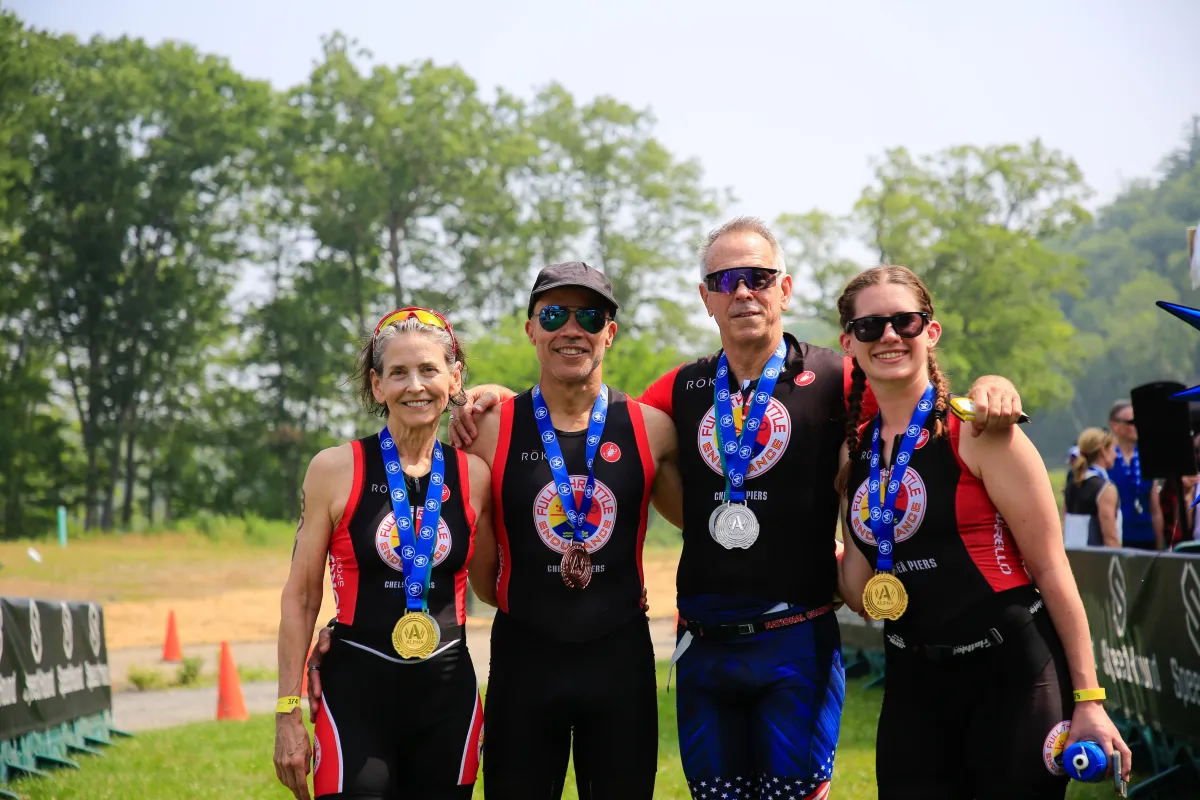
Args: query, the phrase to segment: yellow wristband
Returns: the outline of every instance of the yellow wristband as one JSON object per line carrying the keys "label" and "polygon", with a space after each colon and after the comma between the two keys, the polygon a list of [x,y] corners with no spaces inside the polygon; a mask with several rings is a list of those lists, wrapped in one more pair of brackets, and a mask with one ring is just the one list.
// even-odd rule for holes
{"label": "yellow wristband", "polygon": [[1096,688],[1094,689],[1077,690],[1073,691],[1074,701],[1079,702],[1097,700],[1106,700],[1105,688]]}
{"label": "yellow wristband", "polygon": [[289,713],[293,710],[300,707],[302,699],[298,696],[286,696],[278,699],[276,710],[277,713]]}

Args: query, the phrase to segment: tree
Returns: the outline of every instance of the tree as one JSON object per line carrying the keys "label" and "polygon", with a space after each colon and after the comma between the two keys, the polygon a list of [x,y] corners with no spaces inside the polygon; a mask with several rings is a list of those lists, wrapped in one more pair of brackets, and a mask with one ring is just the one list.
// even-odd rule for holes
{"label": "tree", "polygon": [[31,153],[31,214],[24,244],[31,264],[45,279],[44,303],[53,322],[64,377],[78,415],[87,463],[85,483],[86,526],[111,527],[121,467],[133,471],[140,407],[170,379],[176,350],[196,340],[202,328],[219,322],[238,249],[236,218],[232,207],[241,192],[248,154],[258,142],[270,92],[265,85],[244,80],[223,61],[171,43],[154,49],[137,40],[94,40],[85,45],[61,39],[65,65],[55,86],[55,117],[42,127]]}
{"label": "tree", "polygon": [[301,160],[311,212],[309,220],[326,260],[345,264],[361,328],[365,328],[371,281],[381,265],[389,275],[395,307],[417,302],[449,310],[481,307],[497,288],[495,281],[518,273],[529,262],[513,254],[517,221],[515,204],[507,192],[507,173],[521,153],[513,148],[512,132],[479,96],[474,82],[458,67],[440,67],[429,61],[392,68],[377,64],[364,74],[357,63],[371,56],[338,34],[325,40],[323,57],[305,85],[294,90],[291,101],[300,114],[303,149]]}
{"label": "tree", "polygon": [[48,119],[53,104],[46,89],[53,85],[58,69],[58,43],[53,38],[28,29],[10,12],[0,12],[0,135],[6,146],[0,153],[0,405],[0,538],[31,534],[51,527],[54,507],[62,501],[71,476],[67,465],[72,463],[65,419],[52,405],[53,346],[41,297],[46,287],[44,274],[35,269],[25,254],[25,238],[30,212],[31,150],[36,146],[40,126]]}
{"label": "tree", "polygon": [[[1046,242],[1066,235],[1089,218],[1081,203],[1087,193],[1079,170],[1072,160],[1036,141],[1024,147],[955,147],[934,156],[914,158],[902,148],[889,151],[875,170],[875,183],[863,191],[853,218],[865,229],[864,240],[886,261],[911,267],[929,286],[944,333],[940,346],[942,366],[963,388],[981,374],[996,373],[1010,377],[1020,389],[1026,408],[1037,409],[1064,403],[1070,399],[1071,377],[1080,354],[1073,326],[1066,320],[1055,294],[1077,292],[1081,284],[1080,259],[1054,250]],[[818,289],[809,309],[836,326],[838,317],[834,303],[846,278],[857,271],[847,262],[834,258],[830,244],[838,229],[833,219],[811,213],[807,218],[787,219],[787,241],[802,244],[799,260]]]}
{"label": "tree", "polygon": [[1163,159],[1157,178],[1134,181],[1114,201],[1098,210],[1095,221],[1059,246],[1082,261],[1081,292],[1060,298],[1071,323],[1081,332],[1079,372],[1070,405],[1049,415],[1030,432],[1043,452],[1063,453],[1085,426],[1105,426],[1111,403],[1129,396],[1131,388],[1153,381],[1174,380],[1193,386],[1200,371],[1200,340],[1180,328],[1177,321],[1153,305],[1160,300],[1200,306],[1200,295],[1191,287],[1184,232],[1200,215],[1200,124],[1194,117],[1179,147]]}
{"label": "tree", "polygon": [[[540,369],[534,347],[529,341],[524,330],[525,316],[524,312],[504,318],[495,328],[486,331],[479,326],[468,326],[461,331],[468,356],[468,385],[498,384],[519,392],[531,387],[538,381]],[[693,356],[664,345],[647,332],[639,334],[621,329],[619,324],[618,334],[611,349],[605,356],[603,370],[605,383],[634,397],[639,395],[656,379]]]}
{"label": "tree", "polygon": [[554,83],[540,91],[528,114],[528,128],[537,152],[519,187],[529,221],[530,236],[541,264],[583,259],[606,273],[622,306],[622,316],[631,331],[652,327],[659,338],[683,347],[694,329],[677,301],[679,292],[692,293],[699,276],[696,246],[706,225],[716,218],[726,197],[703,186],[703,172],[697,160],[677,160],[652,134],[655,121],[649,110],[637,110],[606,96],[580,106],[565,88]]}

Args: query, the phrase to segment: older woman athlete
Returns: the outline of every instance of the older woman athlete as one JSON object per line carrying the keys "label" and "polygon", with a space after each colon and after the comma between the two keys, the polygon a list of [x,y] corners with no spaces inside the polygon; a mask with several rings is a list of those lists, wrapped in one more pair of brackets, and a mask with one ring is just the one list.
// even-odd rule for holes
{"label": "older woman athlete", "polygon": [[277,715],[275,761],[277,776],[299,798],[308,798],[309,741],[302,722],[298,693],[306,654],[321,601],[324,569],[328,563],[337,610],[332,647],[322,661],[323,699],[315,720],[314,793],[317,798],[463,800],[470,797],[478,769],[484,724],[477,682],[465,641],[465,595],[468,572],[476,594],[494,603],[497,558],[491,523],[489,470],[482,460],[437,441],[438,421],[451,403],[460,402],[464,354],[448,321],[429,309],[404,308],[384,316],[361,351],[359,392],[365,409],[387,419],[379,433],[317,453],[307,472],[291,572],[283,593],[279,640],[280,702]]}

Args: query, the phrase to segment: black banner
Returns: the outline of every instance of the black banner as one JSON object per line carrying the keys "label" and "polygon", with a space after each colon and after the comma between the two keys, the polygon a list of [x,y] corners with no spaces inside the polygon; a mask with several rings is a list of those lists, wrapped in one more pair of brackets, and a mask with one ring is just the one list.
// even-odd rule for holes
{"label": "black banner", "polygon": [[22,598],[0,597],[0,740],[12,739],[33,731],[40,731],[73,719],[111,709],[111,693],[102,611],[98,604],[45,601]]}
{"label": "black banner", "polygon": [[1067,551],[1087,614],[1099,679],[1107,694],[1106,706],[1116,714],[1200,747],[1200,556],[1098,548]]}

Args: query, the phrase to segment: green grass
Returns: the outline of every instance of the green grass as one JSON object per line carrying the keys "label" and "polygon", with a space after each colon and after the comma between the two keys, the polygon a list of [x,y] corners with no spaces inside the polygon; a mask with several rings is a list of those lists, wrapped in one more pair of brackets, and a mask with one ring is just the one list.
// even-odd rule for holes
{"label": "green grass", "polygon": [[[233,565],[284,563],[290,554],[295,534],[295,523],[266,521],[256,517],[226,517],[206,515],[175,521],[167,531],[159,527],[127,533],[70,533],[66,550],[60,547],[56,537],[0,541],[0,581],[28,581],[22,590],[32,594],[50,591],[57,586],[69,586],[74,595],[102,601],[151,599],[170,594],[180,573],[192,575],[201,570],[219,577]],[[30,546],[40,553],[41,563],[35,562],[26,553]]]}
{"label": "green grass", "polygon": [[[247,723],[205,722],[160,731],[146,732],[107,750],[106,757],[80,756],[83,770],[58,770],[46,779],[23,779],[8,787],[30,800],[127,800],[134,798],[149,800],[266,799],[286,800],[292,796],[277,782],[271,761],[273,746],[273,715],[255,715]],[[880,689],[865,689],[861,678],[848,681],[846,706],[839,740],[833,797],[872,800],[876,797],[874,782],[874,742],[882,694]],[[674,691],[669,695],[665,692],[666,664],[659,663],[659,770],[654,797],[663,800],[685,800],[689,797],[678,756]],[[1113,796],[1110,784],[1092,785],[1072,784],[1067,796],[1073,800],[1108,800]],[[568,777],[564,800],[578,800],[572,772]],[[473,797],[483,799],[482,774]]]}

